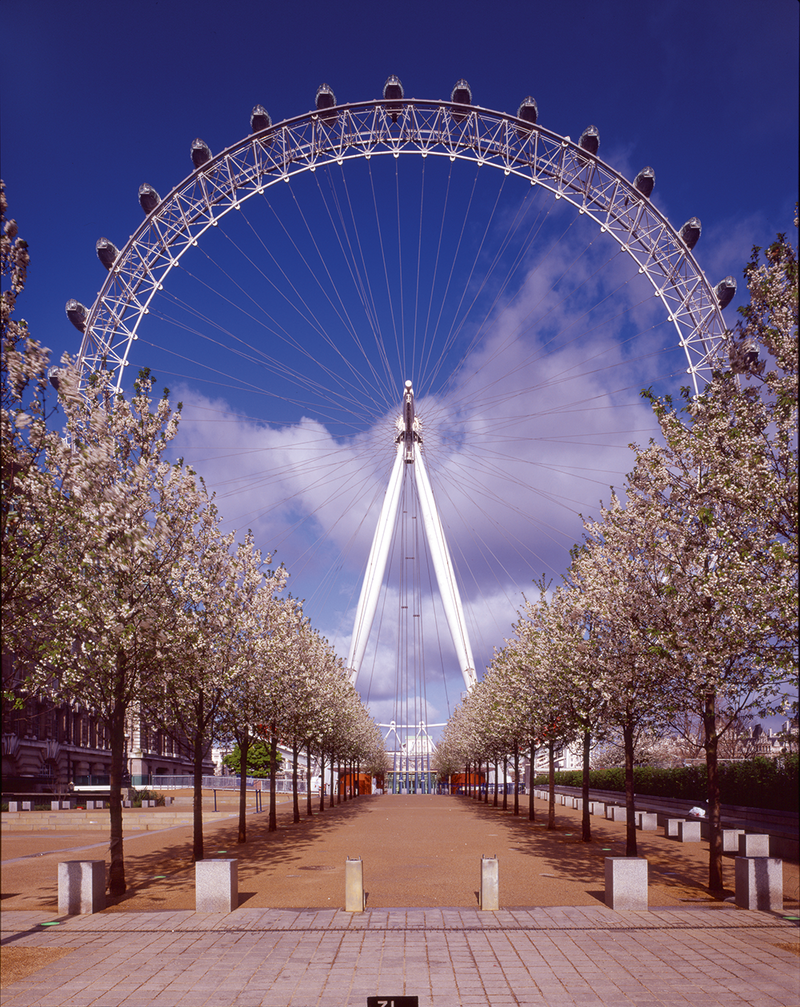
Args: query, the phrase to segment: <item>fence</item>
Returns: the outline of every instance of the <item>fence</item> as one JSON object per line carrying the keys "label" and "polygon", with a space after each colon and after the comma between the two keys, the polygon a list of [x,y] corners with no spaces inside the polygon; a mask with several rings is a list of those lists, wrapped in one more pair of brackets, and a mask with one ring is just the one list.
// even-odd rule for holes
{"label": "fence", "polygon": [[[134,778],[133,785],[137,787],[146,787],[160,790],[181,789],[191,789],[194,785],[194,777],[190,775],[152,775]],[[208,789],[237,791],[240,787],[240,778],[236,776],[202,776],[202,789]],[[269,779],[246,777],[246,789],[253,790],[259,783],[263,792],[268,792],[270,787]],[[281,793],[292,793],[292,779],[278,778],[276,782],[276,792]],[[306,780],[298,780],[298,793],[306,793]]]}

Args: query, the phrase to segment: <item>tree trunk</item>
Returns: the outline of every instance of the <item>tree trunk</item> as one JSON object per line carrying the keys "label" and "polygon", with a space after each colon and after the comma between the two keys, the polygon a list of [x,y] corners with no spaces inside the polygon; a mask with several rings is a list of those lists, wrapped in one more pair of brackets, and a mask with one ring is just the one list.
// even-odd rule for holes
{"label": "tree trunk", "polygon": [[247,762],[250,744],[250,736],[248,730],[241,736],[236,739],[239,746],[240,756],[239,812],[238,835],[237,843],[242,844],[247,841],[246,812]]}
{"label": "tree trunk", "polygon": [[306,747],[307,764],[306,765],[306,785],[307,789],[306,812],[307,817],[313,817],[312,802],[311,783],[312,777],[311,764],[312,766],[311,747],[310,741]]}
{"label": "tree trunk", "polygon": [[508,756],[504,754],[503,759],[503,798],[502,807],[504,812],[507,811],[508,806],[507,793],[507,778]]}
{"label": "tree trunk", "polygon": [[[202,768],[205,738],[204,732],[196,731],[194,736],[193,745],[193,862],[204,860],[202,796]],[[202,722],[202,696],[198,695],[198,699],[201,708],[199,722]]]}
{"label": "tree trunk", "polygon": [[623,734],[625,757],[625,795],[626,817],[626,857],[638,857],[635,818],[634,776],[634,732],[632,726],[627,725],[623,727]]}
{"label": "tree trunk", "polygon": [[124,699],[125,654],[119,650],[117,657],[117,665],[116,696],[109,724],[111,752],[109,800],[110,810],[110,862],[108,886],[110,895],[117,896],[124,894],[126,890],[123,847],[122,796],[122,779],[124,771],[125,735],[125,716],[126,710]]}
{"label": "tree trunk", "polygon": [[707,773],[707,810],[709,825],[709,876],[708,887],[710,892],[721,892],[723,888],[721,821],[718,757],[718,746],[719,740],[716,727],[716,694],[712,692],[705,695],[703,717],[704,725]]}
{"label": "tree trunk", "polygon": [[514,772],[515,776],[514,789],[514,809],[513,814],[518,817],[519,813],[519,744],[515,743],[513,755],[514,757]]}
{"label": "tree trunk", "polygon": [[293,760],[292,782],[293,794],[293,821],[296,825],[300,820],[298,780],[298,764],[299,748],[296,740],[293,740],[292,754]]}
{"label": "tree trunk", "polygon": [[276,831],[277,827],[276,802],[276,775],[277,753],[277,735],[272,733],[270,737],[270,765],[269,769],[270,777],[270,804],[268,832]]}
{"label": "tree trunk", "polygon": [[555,829],[555,761],[554,752],[555,746],[554,741],[548,741],[548,754],[549,758],[548,775],[548,781],[549,785],[548,792],[548,820],[547,829],[551,830]]}
{"label": "tree trunk", "polygon": [[334,757],[332,752],[330,759],[330,785],[329,804],[329,808],[334,808]]}
{"label": "tree trunk", "polygon": [[495,758],[494,767],[495,773],[494,790],[493,805],[495,808],[498,807],[498,788],[499,766],[499,760]]}
{"label": "tree trunk", "polygon": [[529,821],[535,821],[535,807],[533,790],[534,786],[535,746],[535,742],[531,739],[530,748],[529,792]]}
{"label": "tree trunk", "polygon": [[582,764],[583,768],[582,779],[582,841],[587,842],[591,842],[591,831],[589,801],[590,789],[590,761],[591,735],[589,730],[585,727],[583,735],[583,757]]}

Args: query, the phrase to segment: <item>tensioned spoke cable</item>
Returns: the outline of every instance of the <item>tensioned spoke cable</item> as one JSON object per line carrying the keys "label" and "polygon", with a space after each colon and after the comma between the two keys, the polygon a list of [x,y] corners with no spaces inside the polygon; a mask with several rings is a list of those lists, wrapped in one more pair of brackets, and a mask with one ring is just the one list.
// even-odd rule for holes
{"label": "tensioned spoke cable", "polygon": [[[472,187],[460,230],[458,240],[452,258],[450,270],[440,302],[439,314],[434,325],[431,339],[432,343],[439,332],[444,308],[455,271],[467,224],[469,213],[473,203],[478,180],[478,173],[477,168]],[[442,349],[438,361],[434,362],[432,372],[428,375],[424,375],[421,384],[433,387],[437,376],[444,362],[444,352]]]}
{"label": "tensioned spoke cable", "polygon": [[[278,216],[273,206],[269,204],[281,227],[306,267],[308,273],[323,294],[335,315],[350,334],[369,369],[371,369],[371,363],[358,338],[356,326],[348,313],[340,295],[338,296],[339,308],[334,302],[294,240],[283,222]],[[324,325],[318,321],[315,314],[297,291],[296,285],[292,283],[281,265],[266,245],[261,236],[253,226],[249,218],[245,217],[247,223],[261,245],[275,264],[303,305],[318,324],[320,332],[329,345],[336,345],[327,335]],[[327,274],[333,288],[338,292],[337,286],[332,279],[314,233],[310,228],[292,190],[292,197],[313,243],[323,269]],[[368,393],[363,383],[363,376],[356,369],[363,395]],[[291,304],[290,300],[282,289],[280,294]]]}
{"label": "tensioned spoke cable", "polygon": [[[370,368],[375,380],[376,392],[389,384],[390,368],[385,346],[381,335],[378,315],[367,269],[362,245],[344,174],[343,182],[361,266],[359,269],[349,230],[346,224],[339,197],[330,175],[326,175],[339,224],[338,228],[318,177],[317,180],[318,193],[326,210],[333,234],[336,238],[342,258],[349,272],[353,286],[363,309],[378,352],[378,357],[384,371],[384,380],[383,385],[377,368],[370,361]],[[370,359],[360,340],[358,345],[364,354],[365,359]]]}
{"label": "tensioned spoke cable", "polygon": [[[260,319],[248,312],[241,306],[236,304],[201,278],[192,273],[187,269],[183,269],[184,274],[188,276],[241,312],[256,324],[266,328],[265,323]],[[346,387],[342,374],[332,371],[321,363],[319,359],[292,337],[286,338],[293,349],[310,359],[319,368],[333,377],[342,387]],[[256,347],[237,336],[229,329],[223,329],[218,323],[214,323],[208,318],[209,323],[219,330],[225,332],[231,339],[245,347],[263,361],[275,359],[266,355]],[[363,401],[363,392],[360,396],[356,387],[352,387],[353,402]],[[215,263],[211,256],[205,253],[209,262],[217,266],[225,276],[229,278],[229,274]],[[195,333],[210,341],[215,342],[210,338],[199,331]],[[219,342],[216,344],[232,352],[237,352]],[[280,332],[272,329],[267,329],[280,337]],[[189,312],[203,316],[187,307]],[[173,295],[169,295],[173,301],[179,300]],[[161,315],[162,319],[169,320],[168,316]]]}
{"label": "tensioned spoke cable", "polygon": [[[382,230],[380,223],[380,216],[371,163],[368,163],[368,170],[372,200],[375,217],[375,221],[380,249],[381,259],[391,321],[398,363],[402,363],[402,354],[400,350],[395,311],[392,298],[392,294]],[[391,370],[387,375],[387,381],[391,380]]]}

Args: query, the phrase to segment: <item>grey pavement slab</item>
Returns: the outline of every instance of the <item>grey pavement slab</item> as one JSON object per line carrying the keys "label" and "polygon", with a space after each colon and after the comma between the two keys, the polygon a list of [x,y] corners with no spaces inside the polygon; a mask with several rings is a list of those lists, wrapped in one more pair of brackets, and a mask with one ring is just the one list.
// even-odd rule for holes
{"label": "grey pavement slab", "polygon": [[417,995],[421,1007],[608,1005],[612,1007],[695,1005],[734,1007],[799,1007],[800,997],[796,924],[775,914],[730,908],[615,911],[605,907],[572,906],[510,909],[488,912],[458,907],[375,909],[357,915],[338,910],[239,909],[223,914],[176,911],[56,917],[37,911],[10,911],[2,914],[2,950],[21,948],[58,949],[64,954],[22,979],[3,985],[2,1007],[257,1007],[365,1007],[368,996]]}

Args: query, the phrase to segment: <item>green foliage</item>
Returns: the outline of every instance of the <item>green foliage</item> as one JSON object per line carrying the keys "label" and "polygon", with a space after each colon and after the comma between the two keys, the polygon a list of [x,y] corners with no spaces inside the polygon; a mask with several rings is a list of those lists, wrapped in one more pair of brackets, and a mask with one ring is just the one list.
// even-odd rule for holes
{"label": "green foliage", "polygon": [[[248,748],[247,757],[247,776],[258,778],[268,778],[270,771],[270,747],[263,741],[258,740],[253,742]],[[235,773],[240,774],[241,754],[238,744],[234,748],[233,752],[223,758],[223,763]],[[276,769],[280,768],[282,757],[278,751],[276,761]]]}
{"label": "green foliage", "polygon": [[156,806],[166,806],[165,796],[157,792],[146,789],[139,790],[131,789],[130,794],[131,806],[141,808],[143,800],[156,800]]}
{"label": "green foliage", "polygon": [[[724,762],[719,765],[721,802],[728,805],[789,811],[798,811],[798,754],[789,754],[776,759],[760,757],[737,762]],[[704,764],[671,768],[639,767],[634,768],[634,783],[636,794],[690,800],[701,802],[705,800],[707,788],[706,766]],[[592,789],[625,792],[624,768],[612,768],[590,771],[590,785]],[[556,785],[581,787],[583,775],[580,770],[556,772]],[[537,786],[547,786],[547,775],[538,775],[535,781]]]}

